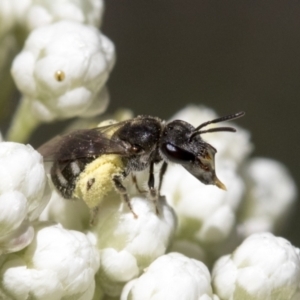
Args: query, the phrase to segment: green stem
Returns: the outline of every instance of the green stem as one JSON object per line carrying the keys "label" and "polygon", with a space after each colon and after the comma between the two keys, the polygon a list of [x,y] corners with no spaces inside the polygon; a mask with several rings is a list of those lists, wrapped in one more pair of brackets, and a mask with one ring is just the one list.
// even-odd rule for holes
{"label": "green stem", "polygon": [[27,142],[33,131],[37,128],[40,123],[40,121],[33,115],[31,110],[29,107],[29,102],[26,98],[22,98],[20,102],[16,112],[15,113],[9,129],[8,131],[6,140],[18,142],[23,142],[21,143]]}

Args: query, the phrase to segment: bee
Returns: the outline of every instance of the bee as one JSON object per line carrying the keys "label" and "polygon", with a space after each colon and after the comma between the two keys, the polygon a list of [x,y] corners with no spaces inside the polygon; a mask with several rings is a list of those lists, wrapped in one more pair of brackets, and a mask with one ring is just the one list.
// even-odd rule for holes
{"label": "bee", "polygon": [[[128,175],[149,168],[148,187],[150,196],[154,202],[158,199],[164,175],[167,169],[168,163],[176,163],[181,165],[201,182],[207,185],[214,185],[226,191],[225,185],[217,177],[215,169],[215,155],[217,151],[214,147],[202,139],[203,134],[220,131],[236,132],[233,127],[217,127],[203,130],[207,125],[235,119],[244,116],[244,111],[234,114],[225,116],[203,123],[196,128],[183,120],[177,120],[166,122],[156,117],[148,116],[139,116],[132,119],[91,129],[77,130],[65,135],[54,138],[40,147],[38,151],[44,156],[44,160],[53,162],[50,173],[53,184],[61,195],[66,199],[77,198],[83,199],[89,208],[96,211],[101,201],[108,192],[114,189],[119,193],[127,204],[134,217],[137,217],[130,203],[129,197],[123,181]],[[161,162],[157,186],[155,183],[154,166]]]}

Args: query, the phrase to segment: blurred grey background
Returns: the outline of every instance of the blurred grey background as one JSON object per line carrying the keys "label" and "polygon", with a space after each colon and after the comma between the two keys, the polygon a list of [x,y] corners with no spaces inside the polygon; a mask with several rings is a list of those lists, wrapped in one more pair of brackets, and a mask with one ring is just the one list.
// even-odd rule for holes
{"label": "blurred grey background", "polygon": [[[238,124],[250,130],[255,148],[253,155],[271,157],[286,164],[299,187],[300,179],[300,149],[299,145],[300,129],[299,121],[300,103],[300,1],[264,0],[247,1],[185,0],[141,0],[113,1],[106,1],[106,8],[102,30],[115,44],[117,52],[117,62],[108,83],[111,96],[110,112],[122,106],[132,108],[136,114],[145,114],[156,115],[162,118],[167,118],[189,103],[204,104],[214,109],[221,115],[242,110],[246,111],[246,116],[238,121]],[[298,205],[285,236],[300,247],[300,205]]]}

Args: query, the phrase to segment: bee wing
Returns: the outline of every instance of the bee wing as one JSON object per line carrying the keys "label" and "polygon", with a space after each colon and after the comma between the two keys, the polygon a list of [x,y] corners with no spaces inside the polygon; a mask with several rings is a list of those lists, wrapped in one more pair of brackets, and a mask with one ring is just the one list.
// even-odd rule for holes
{"label": "bee wing", "polygon": [[55,158],[54,157],[57,152],[57,150],[59,146],[62,141],[64,136],[60,136],[60,135],[51,139],[45,143],[40,146],[37,150],[44,158],[44,161],[50,161]]}
{"label": "bee wing", "polygon": [[121,141],[116,138],[112,137],[113,133],[117,131],[127,121],[122,122],[106,126],[89,129],[77,130],[65,135],[55,137],[38,148],[39,153],[43,156],[45,161],[61,160],[59,161],[97,156],[104,154],[116,154],[124,156],[128,155],[128,148],[126,143]]}

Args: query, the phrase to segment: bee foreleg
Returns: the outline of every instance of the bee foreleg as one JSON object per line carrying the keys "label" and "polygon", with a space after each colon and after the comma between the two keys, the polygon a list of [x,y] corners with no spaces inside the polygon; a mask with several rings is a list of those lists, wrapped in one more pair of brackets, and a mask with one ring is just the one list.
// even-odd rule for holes
{"label": "bee foreleg", "polygon": [[112,179],[114,183],[116,190],[122,195],[123,199],[134,216],[136,218],[138,218],[137,214],[134,212],[128,196],[126,188],[124,187],[122,183],[122,178],[124,178],[120,175],[114,175]]}
{"label": "bee foreleg", "polygon": [[154,163],[152,162],[150,163],[149,174],[148,184],[150,195],[155,205],[156,213],[158,216],[159,212],[157,204],[158,196],[156,188],[155,190],[155,185],[154,168]]}
{"label": "bee foreleg", "polygon": [[159,174],[159,180],[158,193],[160,196],[161,185],[162,187],[163,178],[168,166],[167,162],[164,161],[161,167]]}
{"label": "bee foreleg", "polygon": [[153,169],[154,169],[154,163],[151,162],[150,165],[149,174],[148,185],[150,194],[153,199],[155,199],[157,196],[157,192],[155,188],[155,181]]}

